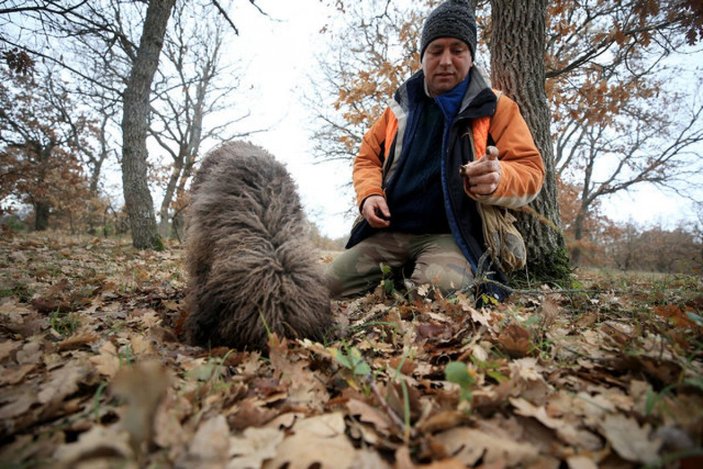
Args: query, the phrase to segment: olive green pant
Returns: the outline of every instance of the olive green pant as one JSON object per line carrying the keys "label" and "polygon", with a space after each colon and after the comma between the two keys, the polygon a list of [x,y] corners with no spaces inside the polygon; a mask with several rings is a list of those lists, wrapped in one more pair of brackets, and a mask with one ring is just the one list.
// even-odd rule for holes
{"label": "olive green pant", "polygon": [[386,232],[379,232],[340,254],[326,270],[326,279],[332,296],[338,298],[366,292],[378,286],[383,276],[381,265],[387,265],[397,273],[402,273],[412,266],[412,271],[408,279],[416,286],[427,284],[435,285],[445,294],[470,286],[473,277],[471,267],[455,242],[451,234],[435,234],[421,235]]}

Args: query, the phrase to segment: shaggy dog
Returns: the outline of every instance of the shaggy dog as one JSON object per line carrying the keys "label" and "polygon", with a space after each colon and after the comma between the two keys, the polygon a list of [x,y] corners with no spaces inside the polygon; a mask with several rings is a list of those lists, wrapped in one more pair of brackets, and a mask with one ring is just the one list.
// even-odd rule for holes
{"label": "shaggy dog", "polygon": [[281,336],[321,339],[331,323],[330,300],[319,263],[307,235],[304,216],[294,182],[283,165],[263,149],[246,142],[235,142],[223,145],[208,153],[194,179],[186,239],[186,259],[189,275],[188,307],[190,312],[185,324],[187,334],[191,342],[203,345],[223,345],[241,349],[262,349],[266,347],[268,332],[274,332]]}

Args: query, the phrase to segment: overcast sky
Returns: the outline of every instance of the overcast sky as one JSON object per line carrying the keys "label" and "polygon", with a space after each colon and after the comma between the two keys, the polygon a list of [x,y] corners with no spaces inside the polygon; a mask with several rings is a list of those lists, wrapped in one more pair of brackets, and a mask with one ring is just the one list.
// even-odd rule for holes
{"label": "overcast sky", "polygon": [[318,33],[327,21],[328,10],[317,0],[301,0],[282,2],[278,0],[257,0],[257,4],[275,19],[262,16],[246,2],[240,2],[233,19],[239,30],[239,35],[232,43],[232,53],[248,64],[243,78],[242,89],[252,89],[250,102],[251,118],[247,120],[246,128],[272,128],[267,132],[254,134],[248,139],[267,149],[278,159],[286,164],[297,183],[303,203],[309,216],[328,237],[341,237],[347,234],[354,219],[344,213],[349,211],[353,195],[352,190],[343,188],[351,180],[351,170],[347,164],[315,161],[312,156],[311,132],[314,125],[312,113],[302,104],[302,95],[314,85],[310,82],[316,74],[316,56],[324,51],[323,36]]}
{"label": "overcast sky", "polygon": [[[325,51],[324,37],[318,33],[328,20],[329,11],[317,0],[300,0],[283,2],[278,0],[257,0],[257,5],[279,21],[263,16],[246,2],[240,2],[233,19],[240,31],[231,48],[233,57],[243,57],[245,63],[249,63],[243,81],[243,89],[252,88],[250,107],[252,116],[247,127],[271,127],[270,131],[252,136],[250,140],[264,147],[285,163],[297,182],[302,200],[312,220],[330,237],[341,237],[347,234],[353,219],[344,213],[350,208],[353,193],[341,187],[351,180],[349,165],[315,162],[312,157],[311,130],[313,126],[312,116],[302,103],[302,93],[312,86],[311,77],[315,76],[316,56]],[[667,195],[651,187],[647,187],[610,198],[602,203],[606,214],[618,221],[633,221],[644,224],[662,223],[672,227],[679,220],[693,217],[693,206],[682,199]]]}

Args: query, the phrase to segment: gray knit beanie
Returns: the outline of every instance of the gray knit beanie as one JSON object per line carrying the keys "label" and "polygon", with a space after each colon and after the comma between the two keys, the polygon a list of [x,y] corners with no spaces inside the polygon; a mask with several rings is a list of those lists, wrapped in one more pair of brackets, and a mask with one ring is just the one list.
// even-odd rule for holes
{"label": "gray knit beanie", "polygon": [[473,59],[475,54],[477,39],[477,31],[476,22],[470,7],[466,0],[448,0],[436,7],[429,15],[426,19],[423,28],[421,38],[421,59],[429,44],[434,40],[441,37],[448,37],[460,39],[468,45]]}

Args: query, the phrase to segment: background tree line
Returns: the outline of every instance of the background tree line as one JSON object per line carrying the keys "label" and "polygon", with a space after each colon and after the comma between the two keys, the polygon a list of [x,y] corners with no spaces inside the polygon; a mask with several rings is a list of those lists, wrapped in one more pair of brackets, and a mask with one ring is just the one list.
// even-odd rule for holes
{"label": "background tree line", "polygon": [[[223,141],[251,134],[240,125],[248,115],[246,107],[237,104],[238,72],[222,60],[223,44],[238,32],[224,8],[217,1],[80,1],[3,1],[0,7],[0,49],[4,58],[0,88],[3,109],[0,113],[0,139],[3,170],[0,174],[4,210],[16,203],[31,204],[35,229],[47,229],[50,215],[63,225],[65,217],[86,223],[92,228],[109,214],[115,228],[129,228],[135,247],[158,247],[171,226],[182,228],[182,208],[187,202],[186,190],[204,140]],[[121,175],[125,208],[116,208],[103,187],[105,164],[117,165]],[[147,154],[147,139],[163,149],[171,161],[160,162]],[[157,226],[150,184],[164,192]]]}
{"label": "background tree line", "polygon": [[[206,0],[97,1],[73,0],[1,1],[0,6],[0,50],[4,59],[0,89],[0,195],[4,209],[21,202],[32,207],[35,230],[63,224],[76,230],[104,225],[107,218],[130,231],[135,247],[158,248],[171,227],[182,227],[181,216],[187,204],[187,187],[205,142],[239,138],[257,130],[246,127],[247,105],[237,102],[240,71],[228,70],[222,56],[237,29],[231,3]],[[703,170],[699,156],[702,137],[700,87],[681,82],[679,66],[672,58],[698,53],[694,48],[703,36],[703,10],[696,0],[651,1],[647,0],[531,0],[524,2],[472,0],[479,25],[478,65],[486,70],[494,85],[519,102],[549,170],[545,188],[529,213],[521,215],[521,228],[529,243],[530,274],[564,280],[570,270],[569,257],[577,264],[600,259],[616,265],[614,250],[600,250],[612,229],[598,212],[610,195],[651,183],[693,198]],[[322,159],[351,161],[362,136],[398,85],[419,67],[418,43],[423,18],[439,1],[408,2],[377,0],[358,2],[323,0],[333,13],[322,34],[329,46],[318,67],[322,75],[306,98],[317,123],[313,138],[316,154]],[[108,164],[120,166],[125,204],[124,211],[114,205],[101,185]],[[169,159],[160,163],[149,157],[147,140],[164,150]],[[165,193],[160,207],[154,207],[150,183]],[[700,235],[693,228],[684,230],[700,246]],[[617,227],[624,244],[628,227]],[[255,1],[243,2],[267,15]]]}

